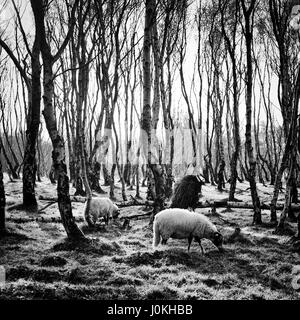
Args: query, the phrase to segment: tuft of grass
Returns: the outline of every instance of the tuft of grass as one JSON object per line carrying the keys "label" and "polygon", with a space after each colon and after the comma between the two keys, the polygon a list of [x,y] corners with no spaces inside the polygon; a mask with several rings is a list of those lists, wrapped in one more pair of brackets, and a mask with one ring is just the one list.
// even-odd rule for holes
{"label": "tuft of grass", "polygon": [[146,246],[140,241],[134,241],[125,240],[121,241],[121,243],[127,246],[135,246],[141,248],[145,248]]}
{"label": "tuft of grass", "polygon": [[160,251],[157,250],[153,252],[137,252],[130,255],[126,257],[114,257],[112,261],[119,263],[125,263],[131,266],[136,267],[142,265],[150,265],[153,267],[161,268],[164,265],[168,266],[175,265],[183,265],[191,267],[197,267],[201,262],[204,258],[201,255],[193,253],[189,253],[181,250],[173,249],[168,250]]}
{"label": "tuft of grass", "polygon": [[202,281],[206,286],[211,287],[219,286],[220,284],[218,281],[212,278],[208,278],[203,280]]}
{"label": "tuft of grass", "polygon": [[179,299],[181,298],[176,290],[168,287],[163,287],[161,288],[155,288],[148,291],[145,295],[144,299],[157,300],[172,300]]}
{"label": "tuft of grass", "polygon": [[91,278],[89,277],[87,277],[86,273],[80,268],[77,267],[72,269],[68,272],[67,279],[66,279],[69,283],[76,284],[82,284],[82,283],[86,284],[90,282],[91,280]]}
{"label": "tuft of grass", "polygon": [[20,279],[30,280],[34,281],[43,282],[48,282],[61,281],[64,277],[64,276],[61,272],[55,271],[50,270],[42,268],[37,269],[35,268],[30,268],[26,266],[20,265],[21,266],[12,267],[7,269],[6,274],[7,281],[16,281]]}
{"label": "tuft of grass", "polygon": [[118,276],[113,277],[107,281],[106,282],[105,284],[107,285],[122,286],[126,285],[141,286],[143,283],[143,281],[139,279],[132,277],[125,276],[121,276],[117,275]]}
{"label": "tuft of grass", "polygon": [[120,254],[123,252],[121,249],[120,245],[114,241],[110,242],[105,242],[97,238],[93,239],[89,239],[81,241],[72,241],[68,239],[64,239],[64,240],[54,245],[52,249],[57,252],[58,251],[73,251],[82,252],[87,254],[108,255],[113,255],[117,253]]}
{"label": "tuft of grass", "polygon": [[50,256],[46,257],[43,257],[40,262],[41,266],[48,266],[58,267],[66,265],[68,261],[64,258],[59,256]]}

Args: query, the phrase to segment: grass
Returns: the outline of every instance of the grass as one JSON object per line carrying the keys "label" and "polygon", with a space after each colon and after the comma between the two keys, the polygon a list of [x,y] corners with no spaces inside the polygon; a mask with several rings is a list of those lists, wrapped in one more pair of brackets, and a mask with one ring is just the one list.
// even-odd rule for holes
{"label": "grass", "polygon": [[[198,244],[193,241],[190,252],[187,252],[187,240],[169,239],[167,246],[159,246],[156,251],[152,249],[152,231],[148,225],[148,219],[132,220],[130,230],[121,230],[120,224],[111,222],[107,227],[88,232],[83,222],[79,224],[90,240],[82,243],[71,242],[66,239],[64,229],[60,223],[42,222],[8,222],[9,236],[0,239],[0,264],[6,268],[6,285],[0,287],[0,299],[181,299],[191,300],[202,299],[248,299],[253,300],[276,299],[299,299],[300,292],[293,289],[291,284],[294,267],[299,264],[299,253],[293,251],[288,244],[289,235],[281,236],[273,233],[274,229],[267,223],[269,212],[263,212],[264,226],[252,226],[252,214],[250,210],[233,210],[225,212],[218,208],[216,215],[212,215],[210,210],[200,210],[215,223],[224,236],[224,252],[218,252],[211,242],[204,240],[203,244],[206,254],[202,255]],[[121,208],[121,216],[143,212],[143,207]],[[75,203],[74,208],[74,216],[82,216],[84,204]],[[218,194],[214,188],[205,186],[203,191],[204,195]],[[54,204],[44,215],[59,215]],[[11,210],[7,215],[27,216],[26,212]],[[40,188],[54,195],[56,190],[49,190],[41,183]],[[248,197],[248,192],[240,190],[238,197]],[[240,232],[233,236],[236,226],[240,227]],[[296,225],[290,224],[290,229],[295,230]],[[11,184],[15,189],[17,184]]]}

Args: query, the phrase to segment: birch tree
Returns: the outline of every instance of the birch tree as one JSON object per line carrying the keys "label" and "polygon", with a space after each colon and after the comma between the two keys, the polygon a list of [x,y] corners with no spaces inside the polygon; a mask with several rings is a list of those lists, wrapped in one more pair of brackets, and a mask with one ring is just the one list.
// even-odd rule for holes
{"label": "birch tree", "polygon": [[260,200],[258,196],[256,182],[256,160],[254,156],[252,141],[252,135],[251,131],[252,127],[252,107],[253,73],[252,54],[253,32],[253,25],[256,0],[251,0],[248,5],[245,0],[242,0],[241,3],[244,18],[243,33],[245,38],[246,48],[246,135],[246,146],[249,164],[248,174],[250,186],[252,200],[254,208],[254,212],[253,221],[254,224],[262,224],[261,215]]}
{"label": "birch tree", "polygon": [[74,13],[75,9],[78,4],[77,0],[73,6],[71,16],[72,17],[71,26],[68,33],[61,46],[54,56],[51,52],[51,49],[46,36],[45,19],[47,7],[42,0],[31,0],[31,4],[35,21],[36,30],[40,37],[39,42],[39,46],[37,46],[37,51],[41,54],[43,62],[43,71],[44,75],[43,80],[44,98],[44,108],[43,113],[49,135],[53,145],[52,157],[54,168],[58,178],[57,187],[58,205],[63,224],[68,236],[68,238],[77,240],[85,238],[82,232],[76,224],[73,216],[69,191],[69,178],[67,174],[67,169],[65,159],[65,146],[63,137],[58,132],[56,115],[53,103],[54,91],[54,84],[53,65],[58,59],[60,55],[65,48],[72,34],[75,21],[74,20]]}
{"label": "birch tree", "polygon": [[[165,182],[164,173],[158,159],[158,153],[153,151],[152,144],[153,140],[151,139],[152,131],[151,99],[151,33],[154,21],[156,7],[155,0],[146,0],[145,19],[144,35],[143,54],[143,107],[141,123],[142,135],[144,135],[141,140],[144,142],[143,150],[149,166],[153,174],[155,182],[155,191],[154,208],[150,223],[153,221],[154,215],[164,207],[165,193]],[[144,147],[146,142],[146,148]]]}

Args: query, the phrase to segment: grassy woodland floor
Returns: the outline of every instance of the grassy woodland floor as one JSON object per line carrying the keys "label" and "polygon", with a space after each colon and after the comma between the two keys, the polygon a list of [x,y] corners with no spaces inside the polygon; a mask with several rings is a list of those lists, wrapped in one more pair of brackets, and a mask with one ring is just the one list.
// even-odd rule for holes
{"label": "grassy woodland floor", "polygon": [[[217,214],[213,216],[209,209],[198,209],[212,220],[225,236],[224,253],[218,253],[209,241],[202,241],[207,254],[203,257],[197,243],[192,244],[190,253],[187,252],[187,240],[169,240],[167,246],[159,246],[157,251],[152,249],[152,231],[148,226],[148,219],[131,220],[130,229],[122,230],[118,222],[112,223],[107,227],[96,232],[87,232],[83,222],[78,225],[93,239],[91,243],[75,247],[64,240],[66,235],[60,222],[8,222],[8,228],[12,235],[4,239],[0,239],[0,264],[6,267],[6,285],[0,288],[0,299],[300,299],[300,291],[295,291],[291,285],[293,267],[300,264],[299,254],[290,250],[287,244],[289,236],[277,236],[272,233],[274,229],[265,225],[261,227],[252,226],[252,210],[234,210],[230,212],[217,208]],[[5,184],[8,208],[22,200],[22,188],[21,181]],[[41,183],[37,182],[37,194],[56,196],[55,187],[46,179]],[[226,192],[220,193],[213,186],[203,186],[203,199],[221,199],[227,196]],[[250,194],[247,183],[238,185],[237,198],[250,202]],[[261,200],[266,202],[271,198],[272,188],[258,185]],[[53,204],[40,214],[44,218],[58,216],[57,204]],[[144,212],[142,207],[121,208],[121,217]],[[7,217],[32,217],[32,214],[21,211],[13,210],[7,212]],[[84,203],[73,203],[74,215],[82,217]],[[234,241],[230,241],[230,236],[237,225],[241,228],[241,234]],[[263,215],[264,222],[269,222],[269,212],[265,211]],[[118,200],[121,200],[120,189],[116,189]],[[40,201],[39,206],[44,207],[47,203]],[[295,231],[297,225],[290,225]],[[280,200],[285,196],[281,193]]]}

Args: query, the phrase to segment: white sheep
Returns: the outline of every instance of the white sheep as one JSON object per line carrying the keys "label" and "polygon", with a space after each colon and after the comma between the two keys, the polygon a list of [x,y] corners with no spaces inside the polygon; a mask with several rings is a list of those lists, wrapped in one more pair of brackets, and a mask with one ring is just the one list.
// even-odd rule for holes
{"label": "white sheep", "polygon": [[86,201],[86,203],[84,213],[85,218],[88,224],[91,226],[95,225],[99,218],[101,217],[105,218],[104,219],[107,226],[110,216],[111,217],[115,219],[120,214],[118,206],[113,203],[109,198],[93,198],[91,199]]}
{"label": "white sheep", "polygon": [[202,214],[183,209],[175,208],[169,208],[171,209],[166,209],[158,213],[155,217],[153,227],[153,247],[157,247],[162,237],[162,244],[165,244],[169,238],[181,239],[186,238],[188,239],[188,252],[193,239],[198,242],[201,248],[202,254],[205,253],[201,244],[201,239],[205,238],[211,240],[217,248],[221,250],[223,237],[218,231],[216,227],[207,217]]}

